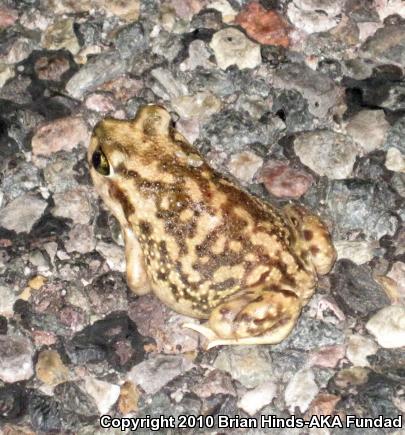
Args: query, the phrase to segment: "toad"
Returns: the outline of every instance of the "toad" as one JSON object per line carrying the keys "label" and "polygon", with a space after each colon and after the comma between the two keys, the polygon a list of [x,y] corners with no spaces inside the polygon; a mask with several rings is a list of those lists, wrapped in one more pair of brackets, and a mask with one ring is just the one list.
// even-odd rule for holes
{"label": "toad", "polygon": [[180,314],[206,320],[202,324],[188,323],[184,326],[196,330],[208,339],[208,348],[218,345],[251,344],[275,344],[284,339],[292,330],[303,307],[314,293],[318,276],[329,272],[336,258],[336,253],[326,226],[319,217],[300,206],[290,204],[280,209],[250,194],[209,166],[199,153],[173,126],[169,112],[159,105],[142,106],[133,120],[104,119],[95,126],[88,150],[90,171],[96,190],[119,222],[124,236],[128,285],[135,294],[141,295],[152,292],[165,304]]}

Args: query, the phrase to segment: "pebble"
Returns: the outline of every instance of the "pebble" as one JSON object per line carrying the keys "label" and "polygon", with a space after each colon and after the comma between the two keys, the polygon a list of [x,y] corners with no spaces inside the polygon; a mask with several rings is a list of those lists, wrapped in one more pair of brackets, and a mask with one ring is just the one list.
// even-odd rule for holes
{"label": "pebble", "polygon": [[190,370],[194,365],[187,359],[182,356],[173,355],[171,356],[161,354],[140,363],[133,367],[127,375],[127,379],[143,389],[148,394],[155,394],[165,385],[178,376]]}
{"label": "pebble", "polygon": [[272,401],[277,395],[278,390],[277,385],[274,381],[267,381],[253,389],[248,391],[242,396],[238,402],[238,407],[251,416],[253,416],[265,406],[271,403]]}
{"label": "pebble", "polygon": [[118,402],[118,408],[122,415],[126,415],[130,413],[136,413],[138,410],[138,404],[141,394],[137,387],[133,383],[129,381],[125,381],[121,386],[120,394]]}
{"label": "pebble", "polygon": [[374,254],[378,246],[377,242],[364,241],[358,240],[360,241],[352,240],[354,241],[339,240],[333,242],[336,249],[338,259],[349,259],[355,263],[359,265],[366,263],[370,261],[374,258]]}
{"label": "pebble", "polygon": [[126,72],[126,60],[121,57],[119,53],[115,52],[105,52],[91,57],[85,65],[75,74],[70,79],[66,85],[66,90],[70,96],[76,99],[82,99],[85,94],[95,90],[100,86],[116,78]]}
{"label": "pebble", "polygon": [[48,156],[61,150],[70,151],[79,145],[87,146],[90,136],[90,132],[85,122],[81,117],[76,116],[74,117],[68,117],[60,118],[42,125],[36,130],[31,142],[33,155],[34,157],[39,156]]}
{"label": "pebble", "polygon": [[84,103],[87,108],[94,111],[103,113],[103,114],[114,111],[116,107],[116,105],[112,97],[106,94],[93,93],[87,96]]}
{"label": "pebble", "polygon": [[367,358],[368,356],[373,355],[377,352],[378,348],[375,342],[370,339],[358,334],[352,334],[347,339],[346,352],[346,356],[349,360],[354,366],[365,367],[369,367],[370,364]]}
{"label": "pebble", "polygon": [[27,338],[18,336],[10,336],[0,335],[0,378],[3,382],[12,383],[28,379],[34,374],[33,363],[34,350],[31,343]]}
{"label": "pebble", "polygon": [[392,126],[388,131],[384,145],[384,149],[388,150],[392,147],[398,149],[403,154],[405,154],[405,146],[403,140],[405,133],[405,116],[398,119]]}
{"label": "pebble", "polygon": [[236,396],[236,390],[233,384],[232,379],[229,373],[219,370],[212,370],[208,372],[210,373],[204,375],[202,381],[192,387],[192,391],[199,397],[207,399],[212,396],[219,395],[227,395]]}
{"label": "pebble", "polygon": [[308,109],[311,114],[320,118],[325,117],[332,108],[339,106],[343,96],[342,90],[326,75],[312,69],[304,63],[292,62],[283,64],[274,72],[273,83],[274,87],[282,89],[294,89],[301,93],[308,103]]}
{"label": "pebble", "polygon": [[328,194],[326,202],[329,211],[334,218],[334,234],[336,239],[349,239],[353,234],[360,236],[369,241],[377,241],[386,234],[393,235],[397,231],[398,225],[398,220],[391,210],[395,208],[396,196],[388,186],[381,181],[377,182],[369,178],[365,180],[354,179],[350,180],[338,180],[331,183],[328,189]]}
{"label": "pebble", "polygon": [[385,118],[384,110],[362,110],[351,118],[347,124],[346,129],[347,133],[361,146],[362,151],[366,154],[381,148],[385,141],[385,137],[390,125]]}
{"label": "pebble", "polygon": [[2,316],[11,317],[13,314],[13,306],[18,297],[17,295],[9,285],[1,285],[0,283],[0,315]]}
{"label": "pebble", "polygon": [[38,360],[35,367],[36,374],[37,378],[46,384],[51,385],[55,385],[64,382],[68,379],[69,374],[69,370],[63,363],[60,356],[57,351],[51,350],[43,350],[38,356]]}
{"label": "pebble", "polygon": [[153,87],[153,91],[162,98],[166,98],[168,97],[171,99],[177,98],[183,96],[187,94],[187,88],[185,84],[173,76],[170,70],[160,67],[152,70],[151,73],[152,76],[156,81],[157,86]]}
{"label": "pebble", "polygon": [[98,2],[102,8],[109,14],[111,14],[128,23],[138,20],[140,12],[140,0],[96,0],[96,6]]}
{"label": "pebble", "polygon": [[4,64],[0,63],[0,88],[2,88],[9,79],[14,77],[15,73],[13,68],[11,66]]}
{"label": "pebble", "polygon": [[336,345],[332,346],[328,346],[317,349],[311,352],[309,360],[309,364],[312,366],[332,368],[336,367],[340,360],[344,357],[345,353],[345,347],[342,345]]}
{"label": "pebble", "polygon": [[99,411],[100,415],[104,415],[108,413],[108,412],[117,401],[119,397],[120,393],[120,386],[107,382],[103,381],[87,376],[85,379],[85,388],[87,392],[94,400],[96,404]]}
{"label": "pebble", "polygon": [[249,151],[246,151],[232,155],[229,162],[227,167],[230,173],[236,178],[243,184],[250,184],[258,170],[262,167],[263,159],[255,154]]}
{"label": "pebble", "polygon": [[[85,392],[85,388],[81,389],[76,382],[68,381],[59,384],[54,387],[53,392],[56,399],[63,404],[63,409],[65,413],[71,417],[77,417],[77,416],[86,418],[93,417],[98,414],[96,403],[90,395]],[[76,371],[81,378],[81,373],[79,375],[80,368]],[[81,381],[81,385],[83,385]]]}
{"label": "pebble", "polygon": [[70,68],[69,60],[64,56],[59,53],[55,53],[48,56],[43,56],[38,58],[35,62],[34,69],[38,79],[42,80],[57,81],[61,81],[62,77]]}
{"label": "pebble", "polygon": [[201,121],[205,120],[221,109],[221,101],[216,96],[209,92],[198,92],[193,95],[183,95],[176,98],[172,99],[172,105],[180,117],[187,120],[195,118]]}
{"label": "pebble", "polygon": [[349,314],[356,318],[361,317],[365,317],[375,312],[389,303],[389,299],[381,286],[374,280],[370,269],[365,266],[359,266],[346,259],[337,261],[333,272],[330,276],[332,293],[339,307],[345,314]]}
{"label": "pebble", "polygon": [[269,45],[281,46],[288,48],[289,44],[288,25],[286,21],[275,11],[271,10],[266,10],[258,1],[252,1],[236,16],[235,23],[241,26],[251,38],[262,44]]}
{"label": "pebble", "polygon": [[394,280],[397,285],[397,288],[401,298],[405,301],[405,263],[400,261],[395,261],[392,266],[391,269],[387,275],[387,277],[393,280]]}
{"label": "pebble", "polygon": [[291,167],[287,162],[274,160],[270,160],[265,164],[256,177],[258,181],[263,183],[267,190],[276,197],[281,198],[292,198],[297,199],[306,193],[314,181],[312,176],[301,170]]}
{"label": "pebble", "polygon": [[151,295],[146,295],[139,298],[135,302],[130,305],[129,315],[134,322],[139,326],[139,330],[142,335],[151,337],[155,340],[157,352],[166,354],[189,353],[198,350],[199,340],[198,334],[187,328],[182,328],[183,324],[191,319],[187,317],[176,313],[162,303],[155,297]]}
{"label": "pebble", "polygon": [[[328,31],[337,25],[340,19],[336,15],[336,10],[330,9],[326,12],[324,6],[326,3],[333,4],[333,2],[325,2],[294,0],[288,6],[287,11],[287,15],[292,24],[297,28],[309,34]],[[335,2],[338,4],[342,2]],[[315,6],[317,2],[319,4]]]}
{"label": "pebble", "polygon": [[364,43],[361,48],[360,54],[365,58],[384,63],[393,64],[403,67],[405,63],[405,24],[398,24],[400,25],[384,26],[383,28],[379,29],[369,38]]}
{"label": "pebble", "polygon": [[28,401],[28,410],[30,422],[36,433],[61,433],[62,418],[61,413],[61,407],[59,403],[55,401],[52,397],[41,394],[41,393],[36,392],[31,394]]}
{"label": "pebble", "polygon": [[[340,397],[336,395],[327,393],[319,393],[314,399],[311,403],[307,413],[307,415],[311,416],[315,416],[315,415],[319,416],[334,415],[334,410],[336,405],[339,401]],[[310,431],[310,435],[330,435],[330,431],[324,432],[314,432]]]}
{"label": "pebble", "polygon": [[386,155],[385,166],[387,169],[392,171],[401,173],[405,173],[405,155],[401,153],[399,149],[392,147],[390,148],[389,148]]}
{"label": "pebble", "polygon": [[0,226],[9,230],[12,230],[18,233],[26,232],[29,233],[34,225],[41,217],[47,206],[47,202],[35,195],[30,193],[28,193],[18,197],[7,204],[5,207],[0,210]]}
{"label": "pebble", "polygon": [[237,15],[237,11],[233,8],[229,2],[225,0],[216,0],[212,2],[208,5],[209,10],[210,9],[214,9],[220,12],[222,17],[222,21],[225,23],[232,23]]}
{"label": "pebble", "polygon": [[200,66],[206,69],[211,69],[215,67],[215,64],[210,60],[211,54],[206,45],[203,41],[199,40],[195,40],[190,43],[188,50],[188,56],[186,60],[180,64],[179,68],[181,71],[194,70]]}
{"label": "pebble", "polygon": [[120,272],[124,273],[126,269],[126,265],[124,251],[121,247],[117,245],[112,243],[107,243],[102,241],[98,241],[96,246],[96,250],[104,257],[108,265],[111,270]]}
{"label": "pebble", "polygon": [[128,371],[133,365],[143,361],[145,353],[144,345],[151,341],[139,334],[136,326],[123,311],[117,311],[109,314],[103,318],[86,327],[74,335],[72,339],[64,344],[65,350],[73,364],[84,364],[90,362],[103,362],[107,361],[115,370],[122,371]]}
{"label": "pebble", "polygon": [[0,29],[4,29],[11,26],[15,23],[18,18],[18,13],[16,10],[9,8],[5,6],[1,6],[0,9]]}
{"label": "pebble", "polygon": [[58,50],[65,49],[69,51],[74,55],[79,52],[80,47],[73,28],[74,21],[73,18],[67,18],[56,22],[56,23],[49,26],[43,34],[42,39],[42,46],[50,50]]}
{"label": "pebble", "polygon": [[70,219],[77,224],[87,225],[92,218],[93,212],[91,201],[91,195],[87,188],[81,186],[76,188],[59,193],[52,194],[55,205],[51,210],[51,213],[55,216]]}
{"label": "pebble", "polygon": [[[100,274],[95,272],[96,276],[90,285],[85,288],[87,299],[92,311],[93,312],[99,315],[106,315],[109,313],[116,311],[126,311],[128,308],[128,295],[127,297],[128,287],[126,281],[122,273],[116,272],[112,272]],[[140,331],[144,335],[152,336],[148,331],[144,332]],[[71,301],[75,305],[80,305],[80,303]]]}
{"label": "pebble", "polygon": [[300,158],[301,162],[319,175],[324,175],[331,179],[345,179],[351,175],[356,158],[359,152],[358,147],[349,137],[343,134],[327,130],[314,130],[316,131],[298,133],[294,140],[294,150],[297,156]]}
{"label": "pebble", "polygon": [[397,348],[405,346],[405,306],[399,305],[391,305],[383,308],[370,318],[366,325],[367,330],[375,336],[379,345],[385,348]]}
{"label": "pebble", "polygon": [[231,375],[233,379],[237,380],[247,388],[254,388],[265,382],[273,380],[272,360],[270,354],[265,347],[255,346],[240,346],[230,347],[226,346],[221,348],[214,363],[215,368],[226,371]]}
{"label": "pebble", "polygon": [[[277,352],[282,352],[288,349],[298,349],[308,351],[316,350],[323,347],[339,345],[344,342],[344,335],[341,329],[326,321],[305,316],[301,316],[292,332],[284,341],[277,345],[273,346],[273,350]],[[332,304],[329,303],[325,308],[329,311],[334,308]]]}
{"label": "pebble", "polygon": [[303,413],[307,410],[312,400],[315,398],[319,391],[319,389],[315,381],[314,372],[310,369],[303,369],[295,374],[289,382],[286,387],[284,395],[285,401],[291,413],[296,413],[296,406]]}
{"label": "pebble", "polygon": [[68,253],[74,252],[78,252],[84,254],[91,251],[95,248],[96,244],[93,232],[93,228],[89,225],[83,224],[75,224],[71,229],[68,235],[68,239],[64,243],[65,248]]}
{"label": "pebble", "polygon": [[38,48],[37,44],[34,40],[23,37],[16,37],[11,40],[3,49],[2,53],[0,53],[0,63],[3,63],[11,65],[21,62],[28,58],[34,49]]}
{"label": "pebble", "polygon": [[240,31],[235,28],[230,27],[219,31],[214,34],[211,41],[210,46],[214,52],[218,67],[224,69],[232,65],[236,65],[239,69],[250,68],[254,68],[261,64],[261,60],[260,45],[257,44],[251,41]]}

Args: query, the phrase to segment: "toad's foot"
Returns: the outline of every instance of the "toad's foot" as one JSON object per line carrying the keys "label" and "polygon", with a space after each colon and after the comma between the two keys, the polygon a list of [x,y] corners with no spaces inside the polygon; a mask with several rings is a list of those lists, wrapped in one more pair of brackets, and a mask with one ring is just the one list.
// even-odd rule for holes
{"label": "toad's foot", "polygon": [[261,288],[247,291],[232,299],[219,305],[213,311],[208,322],[204,324],[188,323],[182,326],[200,333],[208,340],[207,349],[220,345],[267,344],[276,344],[283,340],[291,331],[299,315],[301,307],[298,297],[292,291],[284,289],[277,289],[273,287],[272,289]]}

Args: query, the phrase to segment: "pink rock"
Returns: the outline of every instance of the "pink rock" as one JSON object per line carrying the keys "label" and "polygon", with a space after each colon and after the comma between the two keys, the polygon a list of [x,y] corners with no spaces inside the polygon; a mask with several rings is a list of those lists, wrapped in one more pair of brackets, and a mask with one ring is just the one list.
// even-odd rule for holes
{"label": "pink rock", "polygon": [[80,117],[66,117],[64,118],[60,118],[42,125],[36,131],[32,139],[32,152],[34,157],[42,155],[43,156],[48,156],[56,152],[63,150],[69,151],[81,144],[87,146],[90,136],[90,131],[83,119]]}
{"label": "pink rock", "polygon": [[41,80],[60,81],[62,76],[65,72],[69,70],[69,63],[67,59],[56,54],[49,57],[40,57],[35,63],[35,70],[37,77]]}
{"label": "pink rock", "polygon": [[213,395],[219,394],[230,395],[236,396],[236,391],[232,381],[232,378],[230,374],[221,370],[212,370],[206,375],[202,381],[193,387],[192,391],[198,396],[202,398],[207,398]]}
{"label": "pink rock", "polygon": [[182,327],[183,324],[190,321],[190,318],[176,313],[161,303],[157,298],[152,295],[147,295],[138,298],[134,301],[130,303],[129,314],[130,318],[136,323],[140,333],[145,336],[149,336],[155,339],[158,353],[175,354],[195,351],[198,347],[198,334],[190,330]]}
{"label": "pink rock", "polygon": [[115,106],[114,101],[112,97],[104,94],[95,93],[88,96],[85,101],[85,104],[88,109],[98,112],[106,113],[115,110]]}
{"label": "pink rock", "polygon": [[286,162],[280,161],[268,161],[259,173],[258,181],[263,183],[268,191],[274,196],[282,198],[298,198],[307,192],[313,182],[313,179],[311,175],[301,170],[295,169],[289,166]]}
{"label": "pink rock", "polygon": [[122,75],[113,80],[105,83],[98,88],[101,90],[112,93],[114,99],[121,102],[125,102],[131,98],[135,97],[142,90],[143,86],[142,80],[138,80],[127,76],[126,75]]}
{"label": "pink rock", "polygon": [[33,331],[32,336],[33,339],[36,347],[49,346],[50,346],[56,343],[57,337],[54,333],[46,331],[40,330],[35,330],[37,331]]}
{"label": "pink rock", "polygon": [[170,4],[175,10],[177,16],[183,19],[189,19],[195,14],[199,12],[208,2],[207,0],[170,0]]}
{"label": "pink rock", "polygon": [[322,348],[311,354],[309,360],[310,366],[317,366],[331,368],[335,367],[340,360],[344,357],[345,353],[345,347],[342,345],[337,345],[333,346],[327,346]]}
{"label": "pink rock", "polygon": [[305,415],[309,417],[315,415],[321,416],[324,415],[332,415],[334,410],[337,403],[341,398],[336,395],[325,393],[320,393],[315,397],[310,406],[310,407]]}
{"label": "pink rock", "polygon": [[0,28],[3,29],[13,25],[16,21],[18,17],[18,13],[14,10],[3,6],[1,7],[0,8]]}
{"label": "pink rock", "polygon": [[266,10],[259,2],[253,1],[246,6],[236,17],[235,22],[245,29],[248,35],[253,39],[262,44],[272,45],[276,45],[285,47],[289,47],[289,28],[287,23],[277,12]]}

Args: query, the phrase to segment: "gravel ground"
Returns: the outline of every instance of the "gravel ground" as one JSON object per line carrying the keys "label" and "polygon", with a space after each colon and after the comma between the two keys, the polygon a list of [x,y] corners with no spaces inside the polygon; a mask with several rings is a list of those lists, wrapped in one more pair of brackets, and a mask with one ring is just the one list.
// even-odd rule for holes
{"label": "gravel ground", "polygon": [[[140,418],[131,422],[157,424],[158,433],[268,433],[267,425],[260,429],[261,418],[296,418],[295,427],[272,429],[276,434],[404,434],[404,428],[297,427],[300,421],[322,415],[338,416],[344,423],[346,415],[364,417],[405,418],[405,174],[405,3],[400,0],[253,0],[2,0],[0,4],[0,432],[5,435],[43,433],[78,434],[120,434],[120,428],[101,429],[99,415]],[[129,292],[124,278],[125,264],[120,228],[92,189],[84,153],[94,124],[104,117],[132,118],[141,104],[159,102],[172,112],[178,128],[220,172],[229,175],[254,194],[280,205],[294,199],[320,214],[331,229],[339,257],[331,273],[323,278],[290,337],[277,346],[218,347],[204,352],[197,335],[180,327],[186,318],[171,311],[152,296],[137,297]],[[259,428],[237,429],[241,422],[259,423]],[[218,416],[235,417],[233,429]],[[150,419],[162,415],[175,420],[164,422]],[[152,426],[135,431],[152,434]],[[181,414],[201,417],[182,420]]]}

